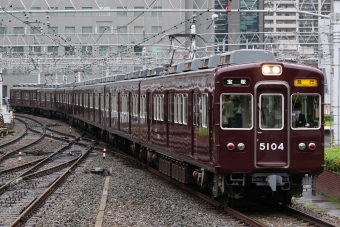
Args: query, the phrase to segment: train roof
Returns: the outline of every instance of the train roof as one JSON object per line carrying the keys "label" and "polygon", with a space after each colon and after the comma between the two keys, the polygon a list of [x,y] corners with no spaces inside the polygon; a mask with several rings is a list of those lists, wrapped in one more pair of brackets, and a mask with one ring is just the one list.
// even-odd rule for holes
{"label": "train roof", "polygon": [[240,50],[237,50],[204,57],[200,58],[191,59],[186,61],[180,62],[169,67],[161,66],[129,72],[125,74],[119,74],[111,76],[99,78],[92,79],[80,82],[76,82],[64,84],[53,84],[49,85],[41,84],[20,84],[15,86],[22,87],[32,87],[63,88],[97,84],[100,83],[106,83],[115,82],[123,80],[128,80],[144,78],[149,78],[157,76],[179,73],[190,71],[194,71],[206,69],[213,69],[220,66],[234,64],[239,64],[269,61],[270,62],[276,61],[275,57],[273,52],[267,50],[253,49],[244,49]]}

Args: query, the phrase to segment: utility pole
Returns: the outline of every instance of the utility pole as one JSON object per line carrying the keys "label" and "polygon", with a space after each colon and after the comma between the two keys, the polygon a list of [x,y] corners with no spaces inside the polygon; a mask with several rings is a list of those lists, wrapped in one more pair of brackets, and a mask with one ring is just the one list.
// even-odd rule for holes
{"label": "utility pole", "polygon": [[333,94],[331,106],[334,117],[334,139],[333,144],[335,145],[339,145],[340,139],[340,110],[339,112],[340,104],[339,88],[340,86],[340,69],[339,71],[340,65],[340,0],[334,0],[334,12],[331,16],[331,22],[333,29],[333,56],[334,56],[332,65],[333,69],[333,73],[332,94]]}

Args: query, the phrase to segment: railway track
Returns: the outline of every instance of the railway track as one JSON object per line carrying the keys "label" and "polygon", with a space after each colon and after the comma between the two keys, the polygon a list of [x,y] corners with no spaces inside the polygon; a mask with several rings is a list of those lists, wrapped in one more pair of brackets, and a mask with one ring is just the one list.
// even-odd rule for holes
{"label": "railway track", "polygon": [[[130,159],[134,162],[146,169],[150,172],[167,181],[179,188],[191,194],[196,196],[213,206],[217,209],[225,213],[230,219],[230,223],[233,223],[233,226],[237,226],[242,225],[249,226],[260,227],[269,226],[265,223],[262,223],[260,219],[256,217],[256,213],[254,216],[253,214],[249,215],[241,210],[240,211],[227,206],[220,202],[215,200],[208,196],[186,185],[181,183],[174,179],[164,174],[153,168],[142,163],[138,160],[128,155],[113,147],[110,147],[110,150],[113,150],[115,155]],[[288,207],[283,208],[279,206],[272,214],[273,210],[272,208],[256,208],[261,210],[262,214],[261,215],[262,217],[265,213],[267,209],[268,215],[272,215],[278,217],[282,217],[286,224],[292,226],[305,226],[334,227],[338,226],[307,214],[295,209]],[[272,225],[275,226],[275,220]],[[263,206],[258,204],[255,206]],[[247,207],[247,204],[242,205]],[[99,147],[98,147],[100,149],[104,149]]]}
{"label": "railway track", "polygon": [[[17,217],[12,223],[11,226],[18,226],[22,225],[31,217],[36,218],[32,215],[43,202],[55,189],[48,189],[47,186],[54,185],[54,180],[48,180],[53,174],[55,179],[66,171],[61,171],[61,169],[65,169],[65,166],[70,165],[74,162],[70,159],[68,165],[66,160],[62,161],[64,154],[66,157],[67,151],[59,156],[60,163],[58,164],[52,162],[43,165],[43,167],[39,168],[39,172],[36,172],[25,175],[24,180],[21,181],[23,187],[19,188],[17,192],[10,191],[11,193],[6,198],[6,206],[12,206],[7,208],[13,208],[15,204],[13,200],[15,201],[28,195],[30,190],[40,191],[41,193],[48,193],[39,202],[35,202],[41,195],[30,196],[24,207],[22,207],[20,213],[23,214],[18,217],[13,214],[9,214],[9,217]],[[215,207],[217,209],[222,211],[227,214],[228,224],[232,224],[232,226],[268,226],[268,224],[263,222],[259,219],[242,211],[238,211],[230,208],[217,201],[213,200],[209,197],[196,191],[161,173],[154,169],[139,162],[137,163],[137,160],[114,148],[110,147],[110,149],[114,151],[114,154],[132,160],[137,164],[132,165],[139,165],[165,180],[170,182],[180,188],[196,196]],[[307,225],[322,226],[336,226],[331,224],[305,214],[289,209],[291,210],[275,211],[274,215],[284,218],[286,223],[291,223],[291,226],[303,226]],[[78,140],[79,146],[85,146],[90,147],[89,143],[93,140],[89,139],[86,139],[69,136],[52,129],[53,130],[46,129],[45,139],[60,140],[67,140],[68,142]],[[75,155],[82,149],[74,147],[69,149],[73,151],[75,159],[82,158]],[[35,180],[38,178],[46,182],[41,184]],[[103,150],[104,149],[103,145],[95,147],[99,150]],[[26,212],[26,210],[33,205],[32,211]],[[45,192],[42,192],[41,188],[46,188]],[[110,146],[105,145],[106,149]],[[54,133],[51,137],[50,133]],[[80,156],[84,156],[83,152]],[[51,170],[50,166],[54,166]],[[263,212],[263,216],[267,212]],[[50,126],[54,128],[55,126]]]}
{"label": "railway track", "polygon": [[[95,145],[83,140],[82,143],[75,144],[74,138],[68,145],[44,158],[43,158],[32,167],[33,162],[19,167],[6,170],[1,172],[0,174],[11,173],[12,178],[6,181],[0,189],[1,194],[0,199],[0,226],[9,226],[12,221],[11,226],[19,226],[29,218],[33,212],[51,192],[55,190],[56,186],[65,179],[75,166],[76,163],[80,163],[89,153]],[[12,173],[20,169],[21,171],[20,175]],[[69,166],[72,166],[70,168],[64,169]],[[61,139],[57,137],[58,140]]]}

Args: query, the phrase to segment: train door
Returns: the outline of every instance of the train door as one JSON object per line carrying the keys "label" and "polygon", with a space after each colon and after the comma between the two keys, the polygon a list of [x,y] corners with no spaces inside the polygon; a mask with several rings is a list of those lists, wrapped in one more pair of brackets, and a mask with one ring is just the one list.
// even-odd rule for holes
{"label": "train door", "polygon": [[118,104],[117,108],[118,114],[117,119],[118,123],[117,121],[118,126],[118,130],[120,130],[120,124],[121,120],[120,119],[122,107],[121,98],[121,94],[119,91],[117,94],[117,106]]}
{"label": "train door", "polygon": [[262,83],[257,86],[255,91],[256,97],[255,102],[257,106],[257,110],[255,127],[256,131],[255,135],[256,139],[255,158],[255,164],[257,168],[274,167],[289,167],[289,153],[288,140],[289,136],[288,111],[288,86],[279,82],[275,82],[271,81],[271,83]]}
{"label": "train door", "polygon": [[167,94],[167,104],[166,102],[167,110],[167,115],[165,119],[166,121],[166,146],[169,147],[169,141],[170,125],[172,122],[172,94],[173,93],[169,92]]}
{"label": "train door", "polygon": [[198,148],[199,132],[199,96],[198,92],[193,91],[191,96],[192,98],[191,102],[192,104],[192,132],[191,130],[192,138],[192,148],[191,155],[196,159],[198,154],[197,154],[199,147]]}
{"label": "train door", "polygon": [[148,135],[148,141],[150,141],[150,130],[151,126],[152,114],[151,115],[152,111],[152,97],[151,92],[148,92],[147,95],[147,119]]}
{"label": "train door", "polygon": [[108,127],[111,128],[112,126],[112,120],[111,122],[112,116],[112,107],[111,102],[112,104],[112,98],[111,93],[109,93],[107,99],[106,105],[105,105],[108,112],[107,111],[108,116],[106,116],[106,122],[108,119],[109,124]]}
{"label": "train door", "polygon": [[102,103],[104,98],[103,95],[103,93],[99,93],[98,96],[98,103],[99,101],[98,106],[99,104],[98,109],[98,114],[99,112],[98,117],[98,124],[101,124],[102,122],[103,107],[104,107],[103,103]]}

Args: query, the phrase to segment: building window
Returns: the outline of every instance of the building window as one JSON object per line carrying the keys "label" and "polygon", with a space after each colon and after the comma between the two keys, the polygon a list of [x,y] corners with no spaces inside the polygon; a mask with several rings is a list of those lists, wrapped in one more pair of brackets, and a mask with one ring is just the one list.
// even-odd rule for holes
{"label": "building window", "polygon": [[85,55],[92,55],[92,48],[93,50],[92,46],[82,46],[82,54]]}
{"label": "building window", "polygon": [[127,48],[127,46],[117,46],[117,51],[118,53],[121,52],[125,51]]}
{"label": "building window", "polygon": [[15,13],[13,13],[13,16],[18,17],[24,17],[24,12],[23,14],[24,8],[22,7],[14,7],[14,11],[19,11]]}
{"label": "building window", "polygon": [[5,27],[0,27],[0,35],[4,35],[7,34],[7,28]]}
{"label": "building window", "polygon": [[134,26],[134,33],[143,33],[144,31],[144,26]]}
{"label": "building window", "polygon": [[136,6],[136,7],[133,8],[136,9],[142,9],[142,10],[138,12],[134,12],[134,16],[139,16],[143,14],[144,14],[144,7],[140,6]]}
{"label": "building window", "polygon": [[67,17],[71,17],[75,16],[74,7],[65,7],[65,10],[73,11],[74,12],[69,12],[65,13],[66,18]]}
{"label": "building window", "polygon": [[160,46],[152,46],[151,49],[152,52],[162,52],[162,47]]}
{"label": "building window", "polygon": [[[101,12],[100,11],[99,16],[110,16],[110,12]],[[99,7],[101,11],[102,10],[110,10],[110,7]]]}
{"label": "building window", "polygon": [[105,55],[109,53],[110,53],[110,46],[100,46],[99,49],[99,54],[101,55]]}
{"label": "building window", "polygon": [[58,33],[58,27],[48,27],[48,34],[55,35],[59,34]]}
{"label": "building window", "polygon": [[[4,7],[0,7],[0,18],[2,18],[7,17],[7,13],[4,12],[5,8]],[[3,12],[2,13],[2,11],[3,11]]]}
{"label": "building window", "polygon": [[[50,12],[47,14],[51,17],[57,17],[58,15],[58,13],[54,12]],[[49,7],[49,10],[53,11],[54,10],[58,10],[58,7]]]}
{"label": "building window", "polygon": [[91,35],[93,32],[92,31],[92,27],[90,26],[88,27],[82,27],[82,35],[85,36]]}
{"label": "building window", "polygon": [[[157,12],[158,11],[154,11],[150,14],[153,16],[161,16],[162,14],[163,13],[159,11]],[[159,9],[162,9],[162,7],[160,6],[155,6],[154,5],[153,10]]]}
{"label": "building window", "polygon": [[75,27],[65,27],[65,34],[68,35],[74,35],[75,33]]}
{"label": "building window", "polygon": [[24,34],[24,27],[14,27],[13,33],[19,35],[20,34]]}
{"label": "building window", "polygon": [[1,47],[0,45],[0,53],[7,53],[7,47]]}
{"label": "building window", "polygon": [[[33,12],[31,14],[32,17],[40,17],[41,15],[41,13],[39,12]],[[34,9],[35,10],[41,10],[41,7],[31,7],[32,12]]]}
{"label": "building window", "polygon": [[24,47],[20,46],[16,46],[18,47],[13,47],[13,53],[23,54],[24,50]]}
{"label": "building window", "polygon": [[35,47],[30,46],[29,49],[30,52],[37,53],[41,53],[41,47],[33,46]]}
{"label": "building window", "polygon": [[88,76],[92,75],[92,68],[84,68],[84,75],[90,75]]}
{"label": "building window", "polygon": [[74,47],[70,46],[65,46],[65,53],[69,55],[74,55],[75,54],[74,51]]}
{"label": "building window", "polygon": [[[83,12],[82,15],[84,17],[91,17],[92,16],[92,12]],[[92,7],[82,7],[82,10],[92,10]]]}
{"label": "building window", "polygon": [[58,53],[58,46],[48,46],[47,51],[49,53],[53,53],[53,55],[57,55]]}
{"label": "building window", "polygon": [[99,29],[99,34],[106,34],[110,33],[110,28],[107,26],[100,26]]}
{"label": "building window", "polygon": [[152,26],[151,30],[152,34],[158,34],[162,32],[162,26]]}
{"label": "building window", "polygon": [[127,26],[120,26],[118,27],[117,28],[117,33],[120,34],[126,34],[127,32]]}
{"label": "building window", "polygon": [[30,32],[30,34],[41,34],[41,28],[39,27],[31,27]]}
{"label": "building window", "polygon": [[[117,16],[127,16],[127,11],[120,11],[122,12],[117,12]],[[118,10],[123,10],[127,9],[127,7],[117,7]]]}
{"label": "building window", "polygon": [[138,71],[143,69],[143,67],[139,66],[134,66],[134,70],[133,68],[134,71]]}

